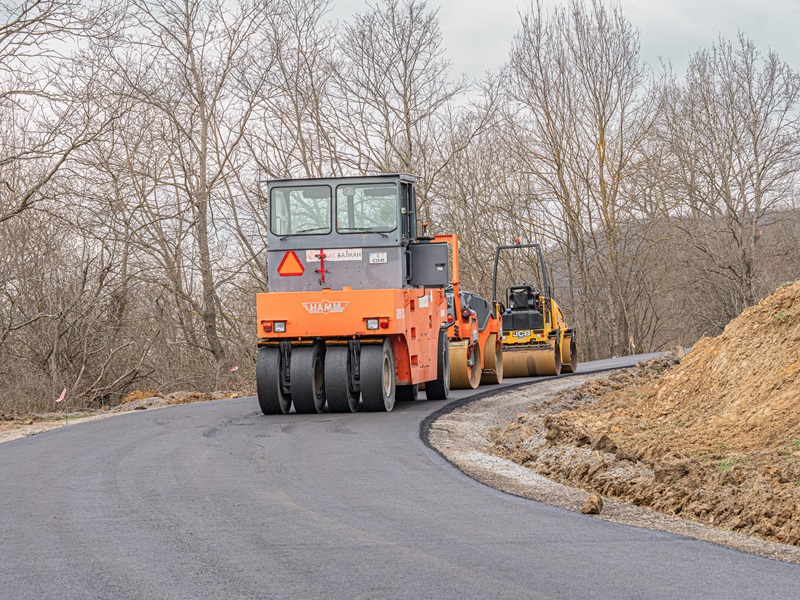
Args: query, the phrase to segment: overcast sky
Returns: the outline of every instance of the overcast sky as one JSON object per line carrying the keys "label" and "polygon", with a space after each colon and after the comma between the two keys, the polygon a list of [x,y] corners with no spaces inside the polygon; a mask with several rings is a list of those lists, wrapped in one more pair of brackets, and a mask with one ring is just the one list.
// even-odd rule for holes
{"label": "overcast sky", "polygon": [[[659,69],[659,58],[670,61],[679,73],[683,73],[690,54],[701,47],[708,47],[717,40],[720,33],[734,41],[739,30],[753,39],[758,49],[765,53],[771,47],[796,70],[800,70],[800,0],[620,0],[625,16],[639,29],[642,56],[655,70]],[[499,68],[506,60],[511,41],[519,26],[520,20],[518,14],[529,6],[529,2],[516,0],[428,0],[429,8],[439,7],[439,17],[448,59],[452,61],[455,72],[480,78],[486,70]],[[366,10],[366,0],[334,0],[333,17],[347,19],[357,12]],[[553,7],[565,3],[555,0],[545,0],[545,6]]]}

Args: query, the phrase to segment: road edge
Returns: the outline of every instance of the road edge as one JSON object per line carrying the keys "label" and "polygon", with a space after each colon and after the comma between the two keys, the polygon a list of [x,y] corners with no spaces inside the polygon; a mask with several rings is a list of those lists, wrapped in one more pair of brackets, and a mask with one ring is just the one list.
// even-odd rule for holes
{"label": "road edge", "polygon": [[[431,430],[442,417],[461,411],[467,407],[481,401],[489,401],[493,398],[524,387],[533,387],[546,382],[582,375],[597,375],[630,367],[615,367],[600,369],[590,373],[580,372],[495,387],[464,398],[456,399],[426,416],[420,423],[419,430],[421,441],[459,471],[477,483],[518,498],[545,503],[578,513],[584,499],[592,494],[584,490],[559,483],[534,473],[526,468],[498,457],[491,457],[492,461],[505,470],[524,471],[530,474],[529,480],[548,482],[546,484],[511,482],[512,477],[488,469],[475,463],[462,464],[445,450],[434,443],[431,438]],[[604,498],[606,507],[601,515],[585,515],[589,517],[617,523],[623,525],[661,531],[720,546],[736,551],[793,564],[800,564],[800,548],[758,538],[656,512],[614,499]],[[472,444],[464,437],[462,441],[471,452],[488,457],[482,450],[479,444]],[[479,430],[485,426],[472,422],[472,432],[477,438],[484,439]],[[562,494],[551,494],[554,488],[563,488]]]}

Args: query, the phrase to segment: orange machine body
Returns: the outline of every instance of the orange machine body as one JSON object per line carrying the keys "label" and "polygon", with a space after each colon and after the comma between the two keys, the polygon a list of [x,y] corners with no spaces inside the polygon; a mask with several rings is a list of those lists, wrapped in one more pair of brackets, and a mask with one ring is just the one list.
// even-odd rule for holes
{"label": "orange machine body", "polygon": [[453,387],[476,387],[481,380],[480,372],[485,372],[487,383],[499,383],[502,379],[502,366],[498,366],[501,352],[502,326],[501,310],[497,303],[489,303],[481,298],[462,289],[459,273],[458,255],[459,256],[458,236],[453,234],[434,236],[433,241],[439,243],[446,243],[453,249],[450,253],[452,294],[449,300],[448,335],[450,340],[453,369]]}
{"label": "orange machine body", "polygon": [[[498,349],[502,335],[502,322],[499,316],[499,309],[495,305],[491,309],[492,315],[482,329],[476,311],[471,309],[462,302],[462,289],[459,274],[458,254],[459,256],[458,236],[454,234],[434,236],[434,242],[445,242],[452,246],[453,250],[451,258],[452,268],[453,302],[453,308],[452,312],[454,323],[448,330],[448,336],[451,341],[467,340],[472,344],[477,343],[481,349],[489,350],[486,346],[490,336],[494,333]],[[485,358],[489,352],[481,352],[481,367],[485,367]]]}
{"label": "orange machine body", "polygon": [[[446,318],[447,303],[442,289],[391,289],[355,290],[346,288],[339,290],[324,289],[312,292],[281,292],[261,293],[256,295],[259,346],[275,344],[281,341],[289,341],[294,345],[308,344],[319,338],[324,338],[330,344],[337,341],[358,340],[363,344],[380,343],[387,337],[391,339],[396,362],[397,381],[401,384],[418,384],[435,378],[438,335],[442,323]],[[282,323],[284,331],[276,332],[275,323]],[[369,329],[367,325],[377,321],[378,329]]]}

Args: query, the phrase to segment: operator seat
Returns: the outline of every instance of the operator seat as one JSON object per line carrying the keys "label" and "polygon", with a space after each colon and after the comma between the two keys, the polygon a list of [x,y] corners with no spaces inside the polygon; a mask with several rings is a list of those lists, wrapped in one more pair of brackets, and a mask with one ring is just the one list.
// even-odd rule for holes
{"label": "operator seat", "polygon": [[530,285],[521,285],[508,288],[509,308],[503,316],[503,329],[507,331],[532,330],[544,330],[543,316],[539,309],[540,307],[539,290]]}
{"label": "operator seat", "polygon": [[479,331],[483,331],[487,325],[492,314],[492,310],[489,302],[473,293],[466,291],[462,292],[462,303],[475,312],[477,317]]}

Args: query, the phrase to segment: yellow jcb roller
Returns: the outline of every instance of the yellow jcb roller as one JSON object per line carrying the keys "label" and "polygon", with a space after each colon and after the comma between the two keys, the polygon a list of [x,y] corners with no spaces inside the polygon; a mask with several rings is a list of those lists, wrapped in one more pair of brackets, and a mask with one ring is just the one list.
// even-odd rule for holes
{"label": "yellow jcb roller", "polygon": [[578,366],[575,330],[567,326],[562,311],[552,296],[547,276],[541,244],[522,244],[518,241],[515,245],[497,246],[494,266],[493,303],[497,303],[497,275],[500,252],[504,250],[517,250],[531,247],[538,253],[539,265],[537,276],[541,287],[533,283],[516,285],[506,288],[506,307],[502,316],[503,335],[502,340],[503,370],[505,378],[540,376],[553,376],[576,371]]}

